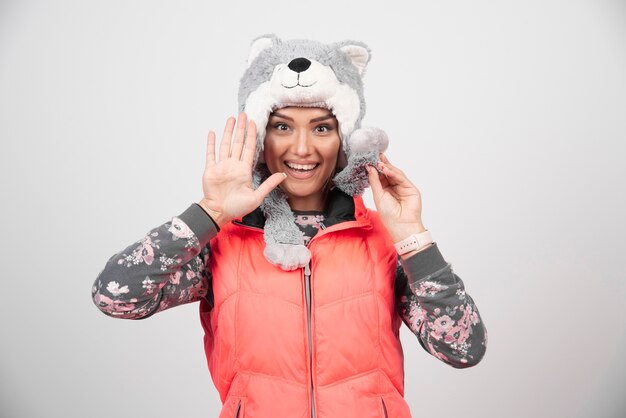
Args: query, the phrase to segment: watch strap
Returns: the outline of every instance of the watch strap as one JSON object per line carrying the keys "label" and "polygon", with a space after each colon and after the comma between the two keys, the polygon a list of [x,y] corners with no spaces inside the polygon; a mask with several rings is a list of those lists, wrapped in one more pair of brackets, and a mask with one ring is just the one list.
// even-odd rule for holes
{"label": "watch strap", "polygon": [[425,231],[418,234],[413,234],[405,239],[394,244],[397,251],[399,255],[407,253],[414,250],[420,249],[433,242],[433,240],[429,230],[425,230]]}

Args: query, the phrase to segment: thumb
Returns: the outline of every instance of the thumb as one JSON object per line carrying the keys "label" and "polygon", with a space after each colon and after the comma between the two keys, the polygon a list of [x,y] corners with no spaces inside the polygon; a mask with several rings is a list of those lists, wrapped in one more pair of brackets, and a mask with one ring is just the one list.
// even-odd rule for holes
{"label": "thumb", "polygon": [[380,180],[378,171],[372,166],[368,165],[366,169],[368,173],[369,182],[371,186],[372,191],[375,203],[378,202],[383,193],[383,188]]}
{"label": "thumb", "polygon": [[254,192],[258,202],[262,202],[265,197],[286,178],[286,174],[281,172],[273,174],[264,181]]}

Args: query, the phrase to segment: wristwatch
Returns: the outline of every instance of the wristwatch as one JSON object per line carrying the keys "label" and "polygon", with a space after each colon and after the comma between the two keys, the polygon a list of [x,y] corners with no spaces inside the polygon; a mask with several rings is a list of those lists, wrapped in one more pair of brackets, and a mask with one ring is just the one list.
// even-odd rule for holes
{"label": "wristwatch", "polygon": [[401,241],[394,244],[397,251],[399,255],[405,254],[411,251],[415,250],[420,249],[433,242],[429,229],[424,231],[418,234],[413,234]]}

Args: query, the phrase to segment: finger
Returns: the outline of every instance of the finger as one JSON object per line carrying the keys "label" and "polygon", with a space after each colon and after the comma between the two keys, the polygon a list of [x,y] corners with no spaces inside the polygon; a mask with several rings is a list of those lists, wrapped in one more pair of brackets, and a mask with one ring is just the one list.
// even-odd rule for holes
{"label": "finger", "polygon": [[369,182],[371,187],[375,203],[379,201],[384,192],[383,187],[380,180],[380,175],[378,171],[374,167],[370,166],[365,166],[368,173]]}
{"label": "finger", "polygon": [[207,145],[206,156],[205,169],[208,169],[216,164],[215,157],[215,134],[213,131],[209,131],[207,139]]}
{"label": "finger", "polygon": [[235,122],[235,118],[231,116],[227,121],[223,133],[220,145],[219,154],[219,159],[220,161],[229,157],[230,150],[231,144],[232,133],[234,128]]}
{"label": "finger", "polygon": [[388,179],[387,175],[381,172],[379,172],[379,178],[381,182],[383,189],[384,190],[391,186]]}
{"label": "finger", "polygon": [[395,170],[399,172],[402,172],[399,168],[392,164],[384,153],[381,153],[380,155],[380,159],[383,163],[384,165],[388,166],[391,170]]}
{"label": "finger", "polygon": [[254,121],[250,120],[248,123],[248,127],[244,149],[242,153],[242,160],[248,164],[248,165],[252,166],[254,160],[256,148],[256,135],[257,137],[256,125]]}
{"label": "finger", "polygon": [[384,164],[390,168],[390,170],[394,171],[398,173],[404,174],[398,167],[392,164],[384,153],[381,153],[380,155],[380,159]]}
{"label": "finger", "polygon": [[405,180],[407,182],[412,185],[412,184],[404,172],[400,169],[392,164],[388,159],[384,153],[381,153],[381,160],[389,169],[389,171],[396,175],[394,177],[399,179],[401,178]]}
{"label": "finger", "polygon": [[378,164],[384,177],[385,184],[388,188],[389,186],[393,187],[399,184],[399,181],[397,177],[393,171],[389,167],[385,165],[382,162]]}
{"label": "finger", "polygon": [[231,150],[230,156],[238,160],[241,159],[241,153],[244,146],[245,132],[246,131],[247,117],[245,112],[240,112],[238,116],[237,125],[234,141]]}
{"label": "finger", "polygon": [[396,167],[390,165],[381,161],[378,165],[389,181],[390,184],[395,185],[399,184],[406,185],[412,184],[401,170]]}
{"label": "finger", "polygon": [[385,164],[391,168],[398,168],[394,165],[393,165],[384,153],[380,153],[380,160]]}
{"label": "finger", "polygon": [[279,172],[281,173],[276,173],[272,175],[267,179],[255,190],[255,194],[257,201],[260,204],[267,195],[283,181],[286,177],[285,173]]}

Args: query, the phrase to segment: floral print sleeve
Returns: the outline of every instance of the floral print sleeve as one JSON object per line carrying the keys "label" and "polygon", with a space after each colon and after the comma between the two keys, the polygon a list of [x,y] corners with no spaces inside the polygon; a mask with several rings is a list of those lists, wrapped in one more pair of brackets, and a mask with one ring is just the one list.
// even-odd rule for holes
{"label": "floral print sleeve", "polygon": [[92,289],[92,298],[97,307],[104,313],[114,318],[131,319],[144,319],[160,311],[184,304],[194,302],[206,297],[212,303],[211,278],[210,273],[207,269],[210,253],[209,240],[217,234],[217,227],[200,206],[194,203],[186,211],[167,222],[151,230],[142,238],[111,257],[96,279]]}
{"label": "floral print sleeve", "polygon": [[436,243],[403,261],[399,256],[396,273],[396,292],[398,309],[403,321],[416,336],[424,349],[435,357],[456,368],[464,368],[476,365],[485,354],[487,342],[487,332],[474,301],[466,291],[462,280],[453,271],[451,265],[444,260],[436,244]]}

